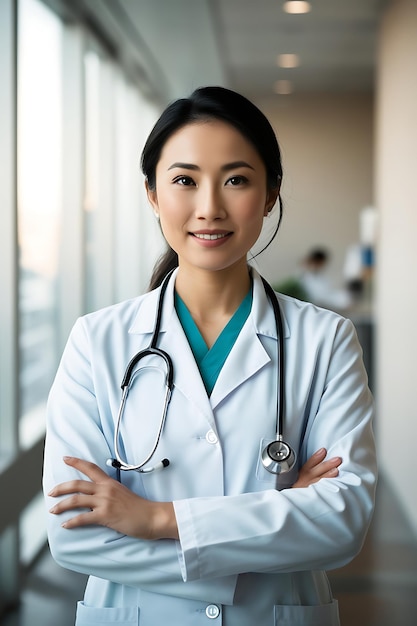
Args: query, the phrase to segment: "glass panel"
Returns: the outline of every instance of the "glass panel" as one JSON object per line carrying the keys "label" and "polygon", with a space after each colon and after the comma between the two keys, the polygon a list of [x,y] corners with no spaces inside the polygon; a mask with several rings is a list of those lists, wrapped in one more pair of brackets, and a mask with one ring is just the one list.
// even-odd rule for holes
{"label": "glass panel", "polygon": [[115,249],[114,253],[116,277],[115,284],[115,299],[119,301],[133,297],[145,291],[148,285],[153,265],[156,259],[165,248],[158,223],[155,219],[146,197],[144,181],[139,164],[140,156],[147,137],[157,117],[156,107],[146,100],[138,91],[137,87],[120,76],[116,83],[115,132],[114,152],[115,156],[115,198],[116,216],[114,228],[115,238]]}
{"label": "glass panel", "polygon": [[99,164],[100,134],[99,130],[100,122],[100,60],[98,55],[93,51],[86,53],[85,60],[85,163],[86,167],[84,209],[85,213],[85,267],[86,271],[85,282],[86,287],[85,300],[86,310],[91,312],[95,307],[96,299],[95,288],[99,282],[98,244],[97,240],[99,196]]}
{"label": "glass panel", "polygon": [[20,443],[23,448],[30,447],[44,432],[44,405],[57,366],[58,298],[58,280],[61,206],[61,59],[62,27],[57,17],[38,0],[22,0],[19,4],[18,61],[18,231],[19,257],[19,350],[20,368],[19,387],[20,409]]}
{"label": "glass panel", "polygon": [[20,560],[23,565],[29,565],[38,554],[45,544],[45,509],[43,496],[40,492],[26,507],[20,517]]}
{"label": "glass panel", "polygon": [[111,304],[114,300],[113,282],[114,268],[114,137],[114,87],[115,65],[92,50],[85,55],[85,131],[86,135],[85,156],[86,166],[85,189],[85,204],[86,290],[85,299],[87,312]]}
{"label": "glass panel", "polygon": [[8,526],[0,535],[0,615],[5,608],[13,605],[18,600],[19,592],[19,571],[17,554],[18,552],[18,534],[15,526]]}
{"label": "glass panel", "polygon": [[[17,452],[17,443],[16,370],[17,358],[15,341],[17,331],[15,303],[17,289],[15,271],[16,236],[15,229],[15,159],[15,96],[15,73],[14,52],[16,37],[14,26],[14,2],[4,0],[0,5],[0,153],[1,172],[0,193],[0,248],[1,252],[0,275],[1,302],[0,309],[0,473],[7,468],[13,457]],[[0,564],[2,558],[0,541]],[[0,501],[4,500],[0,492]]]}

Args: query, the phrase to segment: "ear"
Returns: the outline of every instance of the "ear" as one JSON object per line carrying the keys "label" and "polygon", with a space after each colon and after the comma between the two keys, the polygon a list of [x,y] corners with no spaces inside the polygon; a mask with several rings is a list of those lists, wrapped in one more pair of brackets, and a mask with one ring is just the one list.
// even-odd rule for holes
{"label": "ear", "polygon": [[147,179],[145,182],[145,187],[148,200],[151,206],[156,217],[159,218],[159,208],[156,189],[154,190],[150,189]]}
{"label": "ear", "polygon": [[280,187],[276,187],[278,188],[270,189],[268,190],[266,199],[264,212],[264,216],[267,217],[274,206],[278,198],[280,191]]}

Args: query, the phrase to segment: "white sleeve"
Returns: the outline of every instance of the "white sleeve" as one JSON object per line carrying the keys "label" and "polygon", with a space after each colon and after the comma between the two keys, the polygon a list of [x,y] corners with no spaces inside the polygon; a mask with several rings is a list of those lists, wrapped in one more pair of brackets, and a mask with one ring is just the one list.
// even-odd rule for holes
{"label": "white sleeve", "polygon": [[373,510],[376,479],[376,461],[374,440],[372,430],[373,404],[355,331],[350,321],[343,320],[335,337],[317,412],[308,418],[305,449],[308,457],[320,447],[327,448],[329,457],[341,456],[343,460],[338,478],[324,479],[309,487],[277,491],[273,489],[233,496],[187,499],[174,502],[180,536],[182,569],[184,580],[207,579],[215,575],[222,576],[244,572],[290,572],[300,570],[331,569],[343,566],[357,554],[363,543]]}
{"label": "white sleeve", "polygon": [[[61,527],[64,520],[74,516],[74,511],[57,516],[47,512],[47,525],[50,548],[54,559],[63,567],[117,583],[140,587],[154,592],[192,599],[214,601],[225,604],[232,604],[236,581],[235,575],[210,581],[184,583],[177,555],[177,542],[172,540],[146,541],[125,536],[111,529],[100,526],[91,526],[68,530]],[[109,471],[104,462],[111,454],[108,442],[113,437],[110,432],[104,434],[98,402],[95,396],[91,362],[89,358],[89,341],[81,318],[75,325],[65,350],[48,400],[47,421],[43,483],[47,509],[51,508],[57,499],[48,497],[48,492],[57,484],[78,478],[85,480],[86,477],[64,463],[63,456],[74,456],[94,462],[105,471]]]}

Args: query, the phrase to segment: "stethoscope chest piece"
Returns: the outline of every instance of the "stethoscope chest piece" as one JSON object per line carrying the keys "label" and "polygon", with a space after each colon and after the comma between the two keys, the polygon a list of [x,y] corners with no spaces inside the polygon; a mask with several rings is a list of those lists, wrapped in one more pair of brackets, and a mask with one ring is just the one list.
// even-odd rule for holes
{"label": "stethoscope chest piece", "polygon": [[266,470],[274,474],[279,474],[289,472],[294,467],[296,460],[296,456],[294,451],[288,444],[281,440],[275,440],[268,444],[262,451],[262,463]]}

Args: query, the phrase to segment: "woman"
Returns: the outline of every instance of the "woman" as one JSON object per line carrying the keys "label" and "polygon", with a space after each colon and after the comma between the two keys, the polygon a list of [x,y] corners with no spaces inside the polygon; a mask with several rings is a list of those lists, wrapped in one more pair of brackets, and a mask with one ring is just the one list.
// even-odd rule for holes
{"label": "woman", "polygon": [[[240,95],[219,87],[197,89],[189,98],[176,101],[165,110],[150,135],[141,157],[148,197],[170,248],[152,277],[150,293],[86,316],[75,323],[49,398],[44,481],[49,511],[49,536],[52,555],[63,566],[90,575],[83,603],[78,604],[77,625],[120,624],[195,626],[212,622],[226,626],[309,625],[334,626],[340,622],[324,570],[343,566],[359,552],[372,514],[376,471],[371,422],[373,410],[360,350],[352,324],[334,313],[272,292],[246,260],[278,198],[281,218],[282,169],[278,144],[269,122],[255,106]],[[134,354],[149,347],[153,333],[155,338],[144,360],[132,367],[133,379],[119,424],[120,380]],[[291,448],[283,463],[265,452],[280,433]],[[173,388],[164,424],[164,382],[170,358],[174,367]],[[285,372],[284,433],[277,426],[278,388]],[[283,324],[281,337],[285,352],[279,349],[280,332],[272,304],[277,297]],[[160,328],[154,331],[159,304],[161,309]],[[135,465],[138,471],[124,471],[124,463]],[[155,356],[155,347],[170,356]]]}

